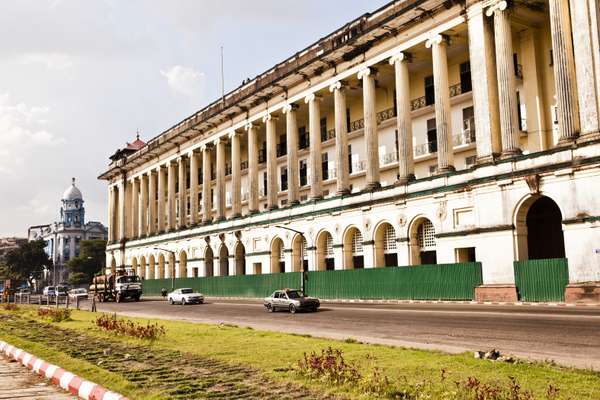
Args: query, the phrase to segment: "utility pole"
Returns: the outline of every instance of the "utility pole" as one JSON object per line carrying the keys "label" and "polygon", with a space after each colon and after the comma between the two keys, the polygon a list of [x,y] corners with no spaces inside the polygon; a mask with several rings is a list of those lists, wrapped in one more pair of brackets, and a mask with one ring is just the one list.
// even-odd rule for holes
{"label": "utility pole", "polygon": [[301,269],[301,280],[300,285],[301,283],[300,289],[302,293],[306,296],[305,287],[305,282],[307,279],[307,272],[304,266],[304,244],[306,240],[303,232],[288,227],[280,226],[275,226],[275,227],[293,232],[301,236],[301,241],[300,251]]}

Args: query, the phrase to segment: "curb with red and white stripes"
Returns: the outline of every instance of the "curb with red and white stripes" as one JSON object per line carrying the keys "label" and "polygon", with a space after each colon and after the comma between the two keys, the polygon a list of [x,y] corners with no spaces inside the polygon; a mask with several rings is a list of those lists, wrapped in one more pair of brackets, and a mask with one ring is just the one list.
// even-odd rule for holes
{"label": "curb with red and white stripes", "polygon": [[108,390],[101,386],[86,380],[63,369],[55,365],[51,364],[5,342],[0,340],[0,354],[4,353],[9,358],[13,359],[41,376],[51,380],[53,384],[58,386],[74,395],[77,395],[80,399],[91,400],[128,400],[127,398],[117,393]]}

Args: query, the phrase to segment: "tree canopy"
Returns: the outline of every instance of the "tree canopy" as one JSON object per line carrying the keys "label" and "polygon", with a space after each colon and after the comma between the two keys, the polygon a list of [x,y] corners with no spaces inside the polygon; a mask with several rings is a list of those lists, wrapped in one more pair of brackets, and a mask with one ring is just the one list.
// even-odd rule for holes
{"label": "tree canopy", "polygon": [[73,258],[66,264],[69,269],[69,283],[72,285],[85,284],[90,283],[94,275],[104,269],[105,260],[106,240],[86,240],[80,242],[80,256]]}
{"label": "tree canopy", "polygon": [[11,250],[7,252],[4,258],[5,267],[2,271],[6,278],[27,281],[31,286],[34,279],[38,280],[41,279],[44,267],[49,268],[52,266],[52,261],[45,252],[46,242],[42,240],[24,242],[16,249]]}

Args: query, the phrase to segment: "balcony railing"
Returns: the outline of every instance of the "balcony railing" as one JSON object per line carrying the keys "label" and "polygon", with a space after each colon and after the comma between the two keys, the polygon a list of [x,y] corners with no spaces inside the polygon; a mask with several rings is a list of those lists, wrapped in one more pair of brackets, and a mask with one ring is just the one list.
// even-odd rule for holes
{"label": "balcony railing", "polygon": [[437,151],[437,141],[430,141],[432,142],[428,142],[421,144],[415,145],[414,148],[414,155],[415,157],[436,153]]}
{"label": "balcony railing", "polygon": [[395,152],[388,153],[380,156],[379,164],[382,166],[386,165],[391,164],[398,161],[398,153],[394,151]]}
{"label": "balcony railing", "polygon": [[247,170],[248,168],[248,161],[246,160],[247,161],[243,161],[239,164],[241,165],[241,170],[244,171],[242,170]]}
{"label": "balcony railing", "polygon": [[[427,96],[424,96],[411,100],[411,112],[427,106],[426,97]],[[449,95],[451,98],[459,95],[463,94],[462,85],[460,83],[449,86]]]}
{"label": "balcony railing", "polygon": [[336,138],[335,137],[335,129],[331,129],[321,134],[321,140],[322,142]]}
{"label": "balcony railing", "polygon": [[364,119],[361,118],[361,119],[353,121],[351,121],[350,126],[350,132],[351,132],[365,128],[364,127]]}
{"label": "balcony railing", "polygon": [[364,160],[360,160],[358,161],[352,162],[351,168],[351,172],[354,173],[360,172],[366,170],[366,161]]}
{"label": "balcony railing", "polygon": [[258,161],[259,163],[263,163],[266,162],[266,150],[262,149],[260,149],[258,155]]}
{"label": "balcony railing", "polygon": [[467,144],[475,143],[476,139],[475,132],[474,130],[466,130],[458,134],[453,136],[453,142],[454,146],[469,145]]}
{"label": "balcony railing", "polygon": [[[390,119],[396,116],[394,108],[390,108],[377,113],[376,116],[377,123],[379,124],[386,120]],[[363,118],[350,122],[350,132],[365,128],[364,127],[364,118]],[[335,137],[335,132],[333,129],[333,137]]]}
{"label": "balcony railing", "polygon": [[449,94],[451,98],[459,95],[462,94],[462,88],[460,83],[459,83],[449,87]]}

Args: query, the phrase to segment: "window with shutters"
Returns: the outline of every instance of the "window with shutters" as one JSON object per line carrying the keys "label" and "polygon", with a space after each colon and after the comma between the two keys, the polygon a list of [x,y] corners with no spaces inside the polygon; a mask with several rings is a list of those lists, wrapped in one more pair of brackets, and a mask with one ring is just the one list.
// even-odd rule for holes
{"label": "window with shutters", "polygon": [[362,255],[363,251],[363,239],[362,235],[360,231],[356,230],[352,239],[352,254],[355,255]]}
{"label": "window with shutters", "polygon": [[334,256],[333,249],[333,240],[331,234],[327,233],[326,235],[325,242],[325,256],[328,257],[332,257]]}
{"label": "window with shutters", "polygon": [[389,225],[387,225],[385,229],[384,236],[384,252],[393,252],[397,249],[396,242],[395,231],[393,226]]}
{"label": "window with shutters", "polygon": [[429,220],[425,220],[419,227],[417,233],[417,237],[419,246],[422,251],[434,250],[436,245],[435,238],[435,230],[433,224]]}

